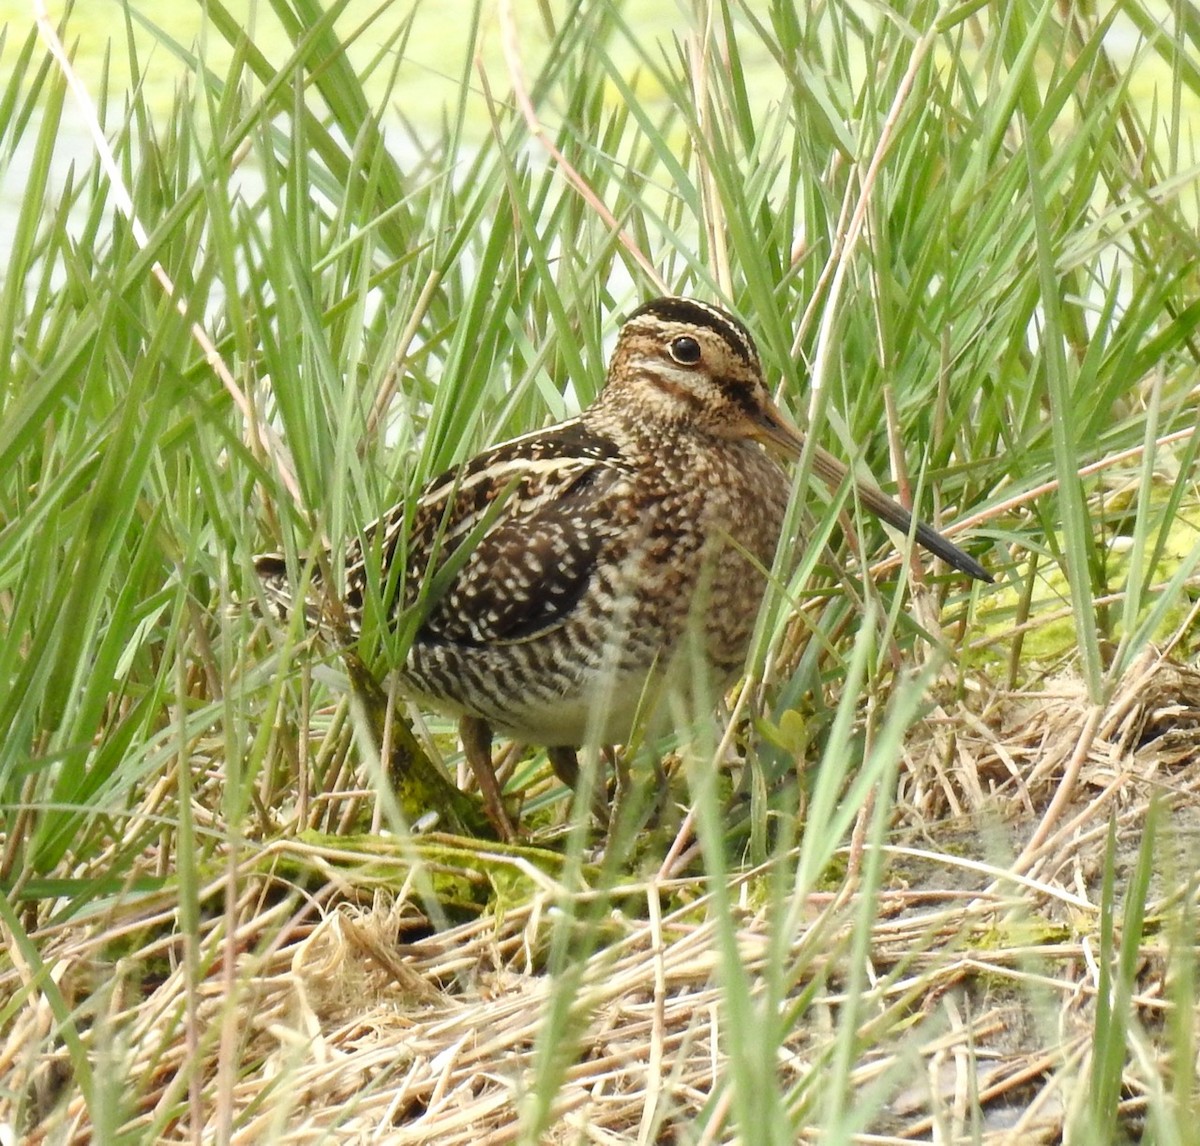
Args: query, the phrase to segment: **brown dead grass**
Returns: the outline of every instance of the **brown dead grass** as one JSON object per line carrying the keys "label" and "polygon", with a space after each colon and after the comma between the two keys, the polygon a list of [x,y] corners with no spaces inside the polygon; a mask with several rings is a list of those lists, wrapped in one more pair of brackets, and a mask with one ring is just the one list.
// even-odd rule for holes
{"label": "brown dead grass", "polygon": [[[519,904],[434,933],[407,887],[372,894],[343,874],[302,898],[280,894],[287,842],[253,854],[206,890],[207,918],[193,947],[178,927],[171,896],[116,902],[90,921],[34,934],[45,967],[72,1008],[100,1085],[118,1078],[114,1123],[144,1140],[260,1142],[503,1143],[517,1140],[534,1078],[539,1028],[556,981],[545,972],[547,938],[562,891],[546,880]],[[857,1012],[864,1047],[852,1077],[864,1094],[883,1080],[871,1141],[967,1141],[974,1130],[987,1142],[1056,1141],[1088,1074],[1098,973],[1098,893],[1110,816],[1119,831],[1118,876],[1135,862],[1151,798],[1165,797],[1172,810],[1146,918],[1167,914],[1184,883],[1194,897],[1200,673],[1148,653],[1132,668],[1110,705],[1091,708],[1078,681],[1066,674],[1037,689],[932,713],[909,740],[888,867],[871,934],[868,985]],[[574,1006],[578,1035],[553,1102],[549,1141],[646,1142],[694,1140],[697,1115],[706,1110],[705,1142],[729,1139],[731,1103],[715,928],[702,885],[682,879],[631,886],[604,923],[606,941],[582,960]],[[34,1142],[92,1142],[95,1129],[37,972],[10,941],[17,968],[0,985],[13,1010],[0,1049],[0,1119]],[[796,969],[791,995],[813,991],[798,1008],[777,1065],[780,1082],[801,1103],[812,1100],[835,1039],[845,998],[844,952],[859,905],[854,886],[813,897],[789,942]],[[1140,1032],[1125,1066],[1123,1113],[1132,1132],[1162,1064],[1170,936],[1151,926],[1143,945],[1134,1001]],[[757,871],[739,877],[737,930],[746,967],[761,968],[778,917],[761,904]]]}

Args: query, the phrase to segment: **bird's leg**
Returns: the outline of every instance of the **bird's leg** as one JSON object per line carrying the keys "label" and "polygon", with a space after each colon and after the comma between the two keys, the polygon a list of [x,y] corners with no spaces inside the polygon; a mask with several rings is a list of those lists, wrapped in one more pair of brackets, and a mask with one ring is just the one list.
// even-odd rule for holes
{"label": "bird's leg", "polygon": [[574,791],[578,785],[579,771],[577,752],[573,746],[553,746],[547,748],[547,757],[555,774],[566,787]]}
{"label": "bird's leg", "polygon": [[608,821],[604,846],[605,856],[609,855],[617,842],[619,832],[627,841],[628,833],[621,822],[625,811],[630,790],[630,770],[628,760],[623,752],[618,754],[612,747],[606,747],[605,757],[612,767],[614,776],[613,792],[611,806],[608,812]]}
{"label": "bird's leg", "polygon": [[653,756],[653,779],[655,796],[653,808],[651,814],[653,823],[658,827],[671,805],[671,796],[670,783],[660,755],[656,751]]}
{"label": "bird's leg", "polygon": [[516,830],[504,805],[500,788],[491,759],[492,731],[487,722],[477,717],[463,716],[460,720],[459,729],[465,757],[476,779],[487,816],[504,841],[511,842],[516,838]]}
{"label": "bird's leg", "polygon": [[[547,755],[553,771],[560,781],[574,793],[578,791],[580,773],[576,748],[572,746],[553,746],[547,748]],[[597,777],[592,794],[592,812],[602,824],[608,821],[608,807],[606,797],[606,788],[602,777]]]}

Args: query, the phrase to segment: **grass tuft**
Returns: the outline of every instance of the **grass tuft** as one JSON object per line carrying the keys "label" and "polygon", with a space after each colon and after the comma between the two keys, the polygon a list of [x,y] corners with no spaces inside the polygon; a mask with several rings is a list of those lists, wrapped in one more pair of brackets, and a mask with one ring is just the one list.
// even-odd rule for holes
{"label": "grass tuft", "polygon": [[[597,1134],[628,1141],[971,1140],[1196,1141],[1194,832],[1200,705],[1195,614],[1198,297],[1198,8],[1132,0],[1100,12],[1048,0],[950,6],[774,5],[483,5],[206,1],[176,11],[132,0],[120,8],[77,5],[37,24],[14,8],[0,42],[0,629],[0,1140],[522,1142]],[[510,848],[411,830],[335,654],[257,616],[254,554],[278,549],[298,580],[451,462],[590,403],[621,315],[664,289],[722,301],[752,327],[779,399],[820,443],[879,480],[982,557],[999,583],[986,589],[947,575],[859,514],[850,491],[825,496],[805,459],[744,678],[719,721],[677,697],[662,821],[596,862],[585,823],[555,824],[564,803],[539,752],[511,752],[501,771],[525,794],[529,840]],[[438,766],[463,771],[450,722],[425,712],[415,731]],[[375,671],[400,661],[413,633],[370,625],[359,650]]]}

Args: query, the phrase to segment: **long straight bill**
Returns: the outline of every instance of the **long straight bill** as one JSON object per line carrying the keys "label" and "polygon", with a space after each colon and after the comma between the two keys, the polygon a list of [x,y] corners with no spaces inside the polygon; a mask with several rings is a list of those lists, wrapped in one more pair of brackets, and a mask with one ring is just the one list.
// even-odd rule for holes
{"label": "long straight bill", "polygon": [[[959,571],[977,580],[992,583],[994,579],[981,564],[927,524],[918,520],[914,531],[912,514],[897,502],[870,483],[854,478],[854,485],[862,504],[881,519],[907,535],[912,533],[920,545]],[[815,472],[835,490],[848,478],[849,470],[843,463],[818,445],[813,450],[813,467]]]}

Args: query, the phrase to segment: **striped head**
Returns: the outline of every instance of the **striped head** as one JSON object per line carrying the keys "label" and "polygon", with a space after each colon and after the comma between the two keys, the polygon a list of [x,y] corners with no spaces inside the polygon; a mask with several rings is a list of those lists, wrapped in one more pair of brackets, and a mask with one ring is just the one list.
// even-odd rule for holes
{"label": "striped head", "polygon": [[718,307],[684,297],[663,297],[646,303],[630,314],[622,327],[597,408],[654,426],[666,426],[730,440],[753,439],[794,457],[800,453],[804,439],[774,402],[764,382],[760,357],[749,332],[741,322]]}

